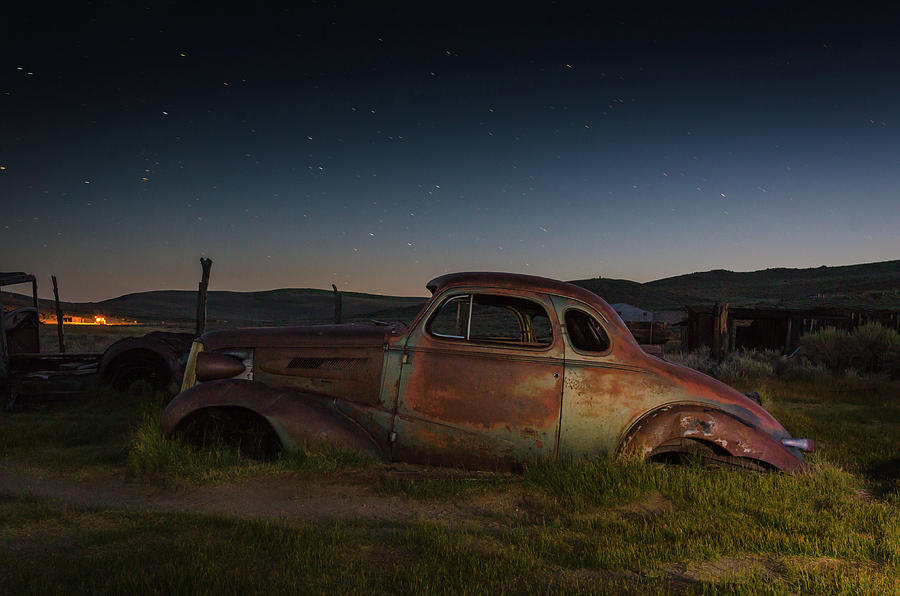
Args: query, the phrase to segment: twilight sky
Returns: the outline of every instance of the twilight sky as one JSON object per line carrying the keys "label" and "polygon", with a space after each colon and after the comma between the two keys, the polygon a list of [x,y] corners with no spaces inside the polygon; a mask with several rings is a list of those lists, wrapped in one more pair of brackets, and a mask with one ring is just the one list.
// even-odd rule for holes
{"label": "twilight sky", "polygon": [[900,245],[900,57],[897,15],[848,6],[843,14],[787,3],[676,11],[644,7],[622,12],[555,2],[488,12],[476,5],[424,3],[361,9],[350,3],[249,4],[236,11],[226,4],[71,2],[4,9],[0,37],[0,270],[35,272],[43,296],[50,295],[49,275],[58,275],[63,300],[98,300],[145,289],[196,289],[200,255],[214,258],[211,288],[248,291],[285,287],[328,287],[390,294],[425,295],[424,282],[447,271],[502,270],[573,279],[602,275],[642,281],[715,268],[738,270],[847,264],[899,258]]}

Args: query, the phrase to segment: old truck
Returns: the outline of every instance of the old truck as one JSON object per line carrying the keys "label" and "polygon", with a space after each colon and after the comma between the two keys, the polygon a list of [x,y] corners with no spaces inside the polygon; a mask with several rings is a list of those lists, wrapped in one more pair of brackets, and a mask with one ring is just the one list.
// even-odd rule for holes
{"label": "old truck", "polygon": [[260,454],[324,443],[365,453],[384,461],[494,469],[514,468],[528,460],[603,455],[671,460],[689,456],[746,468],[797,471],[807,469],[801,452],[813,449],[811,440],[795,438],[757,402],[713,378],[644,353],[615,311],[601,297],[575,285],[533,276],[498,273],[457,273],[440,277],[426,284],[433,296],[410,325],[336,325],[283,328],[252,328],[206,332],[191,347],[181,391],[163,412],[164,433],[198,441],[214,427],[242,449]]}
{"label": "old truck", "polygon": [[[142,388],[148,391],[164,391],[172,385],[176,390],[182,379],[183,358],[188,352],[194,336],[186,333],[155,332],[119,340],[102,353],[42,353],[40,349],[37,283],[34,276],[24,273],[0,273],[0,287],[31,284],[31,305],[3,311],[0,317],[0,399],[8,409],[23,398],[36,397],[43,399],[64,398],[80,394],[97,385],[107,385],[123,392]],[[2,310],[2,295],[0,295],[0,310]]]}

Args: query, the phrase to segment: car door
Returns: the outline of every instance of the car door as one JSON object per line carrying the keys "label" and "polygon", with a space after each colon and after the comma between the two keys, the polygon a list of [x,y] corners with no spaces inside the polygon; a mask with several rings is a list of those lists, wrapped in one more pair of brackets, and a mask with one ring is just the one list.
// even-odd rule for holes
{"label": "car door", "polygon": [[409,333],[404,353],[394,429],[393,460],[483,468],[508,468],[526,459],[554,456],[556,451],[562,390],[563,354],[556,318],[549,297],[540,294],[502,291],[470,291],[457,289],[447,291],[420,320],[420,324]]}
{"label": "car door", "polygon": [[565,357],[564,386],[561,413],[559,455],[565,457],[600,455],[609,453],[615,449],[620,433],[635,416],[646,409],[648,396],[657,390],[646,371],[641,366],[621,357],[606,329],[611,325],[598,311],[579,301],[554,295],[553,300],[565,337]]}

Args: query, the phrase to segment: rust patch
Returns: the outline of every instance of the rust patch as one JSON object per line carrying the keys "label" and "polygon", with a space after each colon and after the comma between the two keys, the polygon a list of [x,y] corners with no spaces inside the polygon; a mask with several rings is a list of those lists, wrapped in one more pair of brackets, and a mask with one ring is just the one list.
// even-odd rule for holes
{"label": "rust patch", "polygon": [[425,419],[474,428],[530,427],[543,429],[555,423],[558,418],[561,391],[560,366],[555,365],[448,354],[431,355],[418,351],[413,357],[414,364],[401,387],[406,408]]}

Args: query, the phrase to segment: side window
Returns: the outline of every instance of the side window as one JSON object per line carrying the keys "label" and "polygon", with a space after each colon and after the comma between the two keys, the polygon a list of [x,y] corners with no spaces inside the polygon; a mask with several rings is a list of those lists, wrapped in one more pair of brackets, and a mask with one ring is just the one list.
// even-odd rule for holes
{"label": "side window", "polygon": [[610,348],[610,342],[608,336],[600,323],[590,315],[583,311],[570,308],[565,314],[565,323],[568,334],[573,347],[578,350],[588,352],[605,352]]}
{"label": "side window", "polygon": [[464,295],[452,298],[444,303],[429,321],[427,328],[430,333],[439,337],[461,339],[465,339],[467,335],[470,304],[470,295]]}
{"label": "side window", "polygon": [[553,334],[550,320],[545,312],[535,313],[531,318],[531,325],[533,330],[534,338],[536,342],[549,345],[553,339]]}
{"label": "side window", "polygon": [[522,327],[515,311],[503,306],[483,302],[483,296],[477,296],[472,309],[472,323],[469,340],[493,340],[523,342]]}
{"label": "side window", "polygon": [[439,338],[467,340],[474,343],[490,343],[517,344],[535,347],[542,347],[551,344],[553,340],[552,328],[546,311],[542,306],[529,300],[507,296],[486,294],[456,296],[445,301],[430,319],[426,327],[429,333]]}

